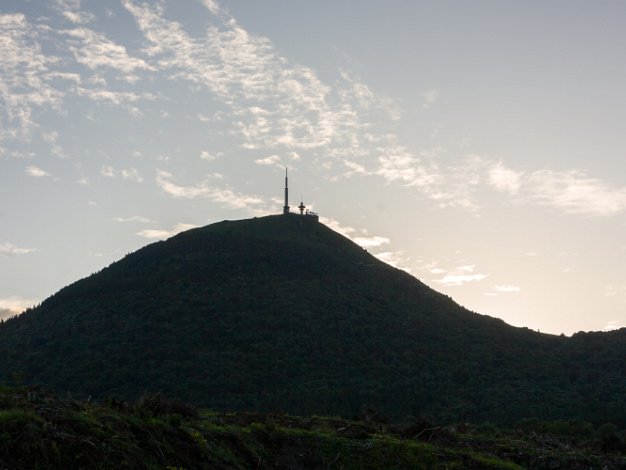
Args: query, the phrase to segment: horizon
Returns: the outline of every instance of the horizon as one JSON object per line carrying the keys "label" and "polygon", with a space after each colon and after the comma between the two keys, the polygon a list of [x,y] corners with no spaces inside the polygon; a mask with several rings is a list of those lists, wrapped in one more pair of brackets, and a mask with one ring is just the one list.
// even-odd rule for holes
{"label": "horizon", "polygon": [[0,318],[12,316],[150,242],[217,221],[281,214],[284,171],[289,166],[289,186],[326,225],[472,311],[502,319],[509,324],[555,335],[626,328],[626,174],[623,87],[626,4],[592,5],[584,1],[527,2],[519,6],[484,0],[470,4],[450,1],[317,3],[303,5],[277,0],[254,4],[237,0],[171,2],[57,0],[44,4],[9,0],[0,7],[0,152],[2,205],[0,209]]}

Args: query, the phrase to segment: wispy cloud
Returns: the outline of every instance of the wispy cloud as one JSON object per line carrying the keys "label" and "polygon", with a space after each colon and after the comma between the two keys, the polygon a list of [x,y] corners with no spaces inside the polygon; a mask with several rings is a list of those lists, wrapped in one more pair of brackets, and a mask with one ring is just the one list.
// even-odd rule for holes
{"label": "wispy cloud", "polygon": [[463,285],[472,282],[478,282],[483,280],[489,276],[487,274],[475,273],[475,265],[463,265],[465,266],[460,266],[449,272],[440,279],[436,279],[433,281],[450,287]]}
{"label": "wispy cloud", "polygon": [[102,34],[85,27],[81,27],[62,31],[71,39],[69,49],[73,54],[77,62],[92,70],[96,70],[100,68],[106,68],[121,72],[123,78],[128,80],[129,74],[139,70],[153,70],[155,69],[142,59],[130,56],[127,50],[124,46],[115,43]]}
{"label": "wispy cloud", "polygon": [[32,300],[25,299],[20,297],[7,297],[5,298],[0,298],[0,319],[6,319],[13,316],[17,315],[21,313],[28,308],[33,306],[36,302]]}
{"label": "wispy cloud", "polygon": [[488,171],[488,181],[491,186],[498,190],[507,192],[511,194],[516,194],[520,189],[522,182],[523,172],[518,172],[505,167],[503,163],[500,161],[491,166]]}
{"label": "wispy cloud", "polygon": [[93,88],[77,87],[76,92],[78,96],[85,97],[94,101],[108,103],[118,106],[124,106],[133,114],[137,115],[141,113],[134,105],[141,100],[150,100],[154,99],[154,96],[148,93],[138,93],[130,91],[115,91],[103,88]]}
{"label": "wispy cloud", "polygon": [[148,229],[137,232],[137,235],[144,238],[153,239],[165,239],[175,235],[183,231],[198,227],[198,226],[194,224],[178,223],[176,226],[169,230],[159,229]]}
{"label": "wispy cloud", "polygon": [[407,148],[399,145],[379,148],[380,155],[378,160],[380,165],[377,174],[381,176],[389,182],[399,182],[411,187],[426,188],[432,188],[438,186],[444,181],[441,172],[435,163],[425,164]]}
{"label": "wispy cloud", "polygon": [[151,222],[151,220],[145,217],[141,216],[132,216],[126,218],[122,217],[118,217],[114,219],[116,221],[121,223],[130,222],[134,222],[147,223]]}
{"label": "wispy cloud", "polygon": [[52,154],[60,158],[65,158],[67,156],[58,142],[59,134],[57,131],[46,132],[42,133],[43,139],[50,145]]}
{"label": "wispy cloud", "polygon": [[[152,72],[156,71],[155,67],[142,58],[131,55],[126,47],[111,40],[102,33],[84,26],[54,31],[54,36],[62,41],[54,41],[75,59],[75,67],[80,69],[80,74],[74,79],[75,74],[70,77],[64,72],[54,72],[56,77],[63,77],[72,78],[73,84],[66,90],[66,94],[82,97],[100,103],[123,107],[135,116],[141,115],[138,103],[145,100],[151,101],[157,99],[154,95],[143,90],[128,88],[145,79],[154,79]],[[76,8],[80,7],[80,2],[61,1],[62,8]],[[80,14],[75,12],[69,12],[70,16]],[[67,17],[66,10],[63,14]]]}
{"label": "wispy cloud", "polygon": [[272,166],[280,166],[279,164],[282,158],[278,155],[272,155],[267,157],[255,160],[255,163],[259,165]]}
{"label": "wispy cloud", "polygon": [[84,24],[92,22],[96,19],[95,15],[89,12],[81,10],[81,0],[57,0],[54,2],[57,10],[70,22],[76,24]]}
{"label": "wispy cloud", "polygon": [[325,225],[326,225],[333,230],[348,238],[352,239],[353,234],[358,231],[354,228],[349,226],[345,226],[335,219],[322,216],[319,220]]}
{"label": "wispy cloud", "polygon": [[353,241],[359,245],[364,248],[375,248],[390,243],[390,239],[385,237],[377,236],[370,237],[353,237]]}
{"label": "wispy cloud", "polygon": [[105,177],[112,178],[116,177],[116,172],[114,168],[110,166],[106,165],[103,165],[100,170],[100,174]]}
{"label": "wispy cloud", "polygon": [[23,14],[0,14],[0,121],[4,124],[0,128],[0,139],[25,138],[36,125],[33,115],[36,109],[58,106],[64,94],[51,85],[48,79],[46,78],[51,66],[58,62],[58,58],[45,55],[38,41],[39,35],[37,29],[29,23]]}
{"label": "wispy cloud", "polygon": [[392,266],[405,271],[412,274],[412,269],[408,265],[408,259],[404,255],[403,251],[384,251],[382,252],[374,253],[374,256],[380,260]]}
{"label": "wispy cloud", "polygon": [[[340,78],[332,82],[324,81],[316,71],[285,58],[268,38],[250,33],[214,0],[203,0],[210,23],[201,34],[170,18],[163,2],[122,1],[124,8],[133,16],[146,46],[138,50],[97,30],[93,15],[85,11],[80,0],[57,0],[53,6],[66,20],[66,29],[56,29],[46,25],[48,20],[41,17],[34,26],[21,14],[0,15],[0,150],[6,139],[23,138],[38,126],[34,114],[38,109],[63,107],[63,98],[70,96],[87,99],[103,105],[124,107],[134,116],[141,116],[143,102],[170,99],[166,94],[147,92],[144,84],[163,79],[187,85],[195,92],[206,93],[219,104],[219,111],[202,113],[192,112],[190,117],[205,122],[219,122],[240,147],[250,150],[251,161],[260,165],[276,165],[294,158],[315,161],[330,179],[358,177],[380,178],[387,183],[398,184],[427,198],[440,207],[459,207],[474,211],[480,208],[481,200],[478,190],[487,186],[507,194],[515,203],[539,205],[571,214],[610,216],[626,211],[626,189],[592,177],[582,170],[517,170],[507,167],[503,161],[483,158],[475,155],[440,155],[446,151],[437,142],[424,149],[411,148],[396,135],[394,121],[399,115],[398,105],[378,94],[350,71],[339,70]],[[170,192],[187,195],[178,197],[209,197],[236,209],[237,192],[228,188],[235,196],[206,189],[205,182]],[[66,156],[55,131],[41,132],[53,155]],[[441,96],[439,87],[422,90],[420,96],[425,107],[433,105]],[[142,181],[137,169],[106,171],[107,176]],[[55,56],[43,53],[40,43],[43,36],[55,45],[51,50],[63,55]],[[200,158],[210,162],[222,154],[200,149]]]}
{"label": "wispy cloud", "polygon": [[32,248],[23,248],[17,247],[10,243],[6,242],[4,243],[0,243],[0,254],[9,255],[17,255],[29,253],[36,251]]}
{"label": "wispy cloud", "polygon": [[82,78],[80,74],[74,72],[56,71],[50,71],[44,75],[47,80],[67,81],[77,85],[82,83]]}
{"label": "wispy cloud", "polygon": [[456,164],[443,167],[437,161],[439,151],[424,151],[419,156],[404,146],[398,145],[390,145],[380,148],[378,175],[383,177],[388,183],[400,183],[409,188],[417,190],[426,197],[436,202],[439,207],[460,207],[471,210],[476,210],[477,205],[474,199],[474,194],[482,181],[486,160],[477,155],[471,154],[466,155]]}
{"label": "wispy cloud", "polygon": [[[350,77],[344,77],[344,86],[339,88],[323,83],[313,69],[292,63],[279,54],[267,38],[250,34],[232,17],[219,8],[215,2],[204,3],[210,12],[220,11],[219,16],[215,18],[217,25],[209,27],[204,38],[193,37],[185,31],[180,23],[167,20],[161,6],[125,0],[123,5],[135,18],[150,46],[146,51],[151,57],[150,63],[155,64],[173,80],[184,80],[202,87],[227,106],[232,117],[233,131],[242,139],[241,146],[248,149],[269,149],[281,147],[293,150],[302,150],[354,148],[360,146],[361,132],[368,126],[359,116],[359,110],[370,106],[377,99],[365,85]],[[203,122],[209,118],[198,115]]]}
{"label": "wispy cloud", "polygon": [[568,213],[604,216],[613,215],[626,210],[626,188],[614,188],[599,179],[589,177],[583,170],[558,171],[540,170],[529,175],[526,182],[531,201],[540,205],[550,206]]}
{"label": "wispy cloud", "polygon": [[362,248],[372,250],[372,255],[384,262],[392,266],[410,273],[412,272],[409,266],[409,261],[401,251],[393,251],[389,250],[381,251],[377,250],[384,246],[385,248],[392,243],[389,238],[381,236],[369,236],[365,230],[343,225],[335,219],[324,217],[320,217],[320,221],[325,225],[361,246]]}
{"label": "wispy cloud", "polygon": [[586,170],[574,169],[558,171],[545,169],[529,172],[516,171],[505,166],[501,160],[491,166],[488,171],[488,182],[494,189],[506,192],[515,197],[515,202],[551,207],[568,214],[576,214],[596,216],[610,216],[623,212],[626,208],[626,187],[613,187],[601,179],[588,176]]}
{"label": "wispy cloud", "polygon": [[85,24],[90,22],[95,19],[95,15],[86,12],[64,11],[63,14],[70,22],[77,24]]}
{"label": "wispy cloud", "polygon": [[266,209],[266,202],[262,198],[237,192],[227,187],[217,187],[215,184],[216,177],[212,175],[207,179],[197,184],[185,186],[175,183],[173,175],[167,171],[158,170],[156,178],[157,185],[166,193],[176,198],[190,199],[203,198],[207,198],[215,202],[224,207],[235,209],[246,209],[252,213],[263,213]]}
{"label": "wispy cloud", "polygon": [[[387,145],[379,148],[378,167],[375,173],[390,183],[399,183],[410,189],[416,189],[425,196],[437,202],[440,207],[460,207],[475,211],[480,206],[476,194],[477,190],[485,185],[509,195],[515,203],[550,207],[567,214],[576,214],[594,216],[610,216],[622,213],[626,210],[626,187],[620,186],[616,187],[600,179],[589,176],[586,171],[578,169],[563,170],[559,171],[553,170],[519,171],[509,168],[501,161],[495,161],[471,154],[465,156],[456,164],[443,167],[437,161],[438,156],[423,152],[419,155],[402,145],[393,145],[391,141],[386,141]],[[352,174],[368,173],[363,169]]]}
{"label": "wispy cloud", "polygon": [[205,150],[202,150],[200,154],[200,158],[207,161],[212,161],[217,159],[223,156],[223,154],[219,153],[215,154],[209,152]]}
{"label": "wispy cloud", "polygon": [[366,84],[359,80],[346,70],[341,70],[341,76],[349,86],[340,92],[345,100],[355,99],[358,107],[362,109],[367,109],[376,104],[379,100],[375,94]]}
{"label": "wispy cloud", "polygon": [[493,287],[493,291],[487,292],[483,295],[490,296],[497,296],[500,294],[506,294],[517,293],[521,292],[521,288],[517,286],[511,285],[497,285]]}
{"label": "wispy cloud", "polygon": [[[553,175],[544,171],[526,173],[508,168],[501,162],[494,162],[476,155],[450,156],[454,162],[444,163],[439,154],[444,149],[416,151],[402,144],[390,125],[394,115],[393,106],[348,72],[341,71],[342,81],[330,85],[323,82],[314,70],[291,62],[279,54],[269,39],[248,33],[236,20],[214,2],[204,4],[216,16],[203,37],[193,36],[184,29],[182,24],[167,19],[162,5],[123,0],[124,7],[132,14],[149,45],[144,51],[147,58],[144,63],[167,74],[170,80],[189,82],[205,90],[225,106],[232,123],[231,133],[239,137],[242,148],[268,152],[270,156],[254,158],[258,165],[275,165],[279,163],[278,151],[306,152],[319,158],[320,167],[332,172],[331,179],[377,175],[388,183],[401,184],[432,200],[440,207],[460,207],[474,211],[480,208],[476,192],[484,184],[534,204],[549,205],[571,212],[594,213],[613,213],[623,205],[621,191],[611,191],[596,180],[585,180],[568,173]],[[438,101],[440,90],[432,87],[421,94],[426,107]],[[372,120],[381,118],[384,113],[388,119],[383,125],[389,132],[371,132]],[[208,121],[213,119],[198,113],[199,120]]]}
{"label": "wispy cloud", "polygon": [[104,164],[101,168],[100,173],[103,176],[109,178],[120,178],[132,181],[139,183],[142,183],[144,179],[136,168],[132,168],[117,170],[112,167]]}
{"label": "wispy cloud", "polygon": [[26,167],[25,172],[26,174],[30,176],[39,178],[44,177],[49,177],[52,175],[51,174],[44,170],[36,166],[31,165]]}
{"label": "wispy cloud", "polygon": [[623,320],[612,320],[607,322],[605,326],[603,327],[602,331],[610,331],[620,329],[626,327],[626,322]]}
{"label": "wispy cloud", "polygon": [[516,293],[521,291],[521,288],[517,286],[511,285],[497,285],[493,288],[498,292],[503,293]]}
{"label": "wispy cloud", "polygon": [[220,7],[217,1],[213,0],[202,0],[202,2],[211,13],[215,15],[220,15],[221,11]]}

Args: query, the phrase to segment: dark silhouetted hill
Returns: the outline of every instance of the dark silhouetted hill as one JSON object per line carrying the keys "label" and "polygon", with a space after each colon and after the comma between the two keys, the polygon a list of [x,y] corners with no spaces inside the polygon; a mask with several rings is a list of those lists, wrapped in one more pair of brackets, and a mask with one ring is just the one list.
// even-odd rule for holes
{"label": "dark silhouetted hill", "polygon": [[146,391],[159,392],[214,409],[267,411],[278,410],[303,415],[318,414],[357,415],[366,405],[393,419],[422,415],[441,422],[484,421],[506,424],[534,416],[543,420],[576,419],[626,425],[626,329],[607,333],[578,334],[571,338],[552,336],[509,326],[500,320],[470,312],[408,274],[383,263],[346,238],[309,218],[293,215],[222,222],[188,231],[138,250],[100,272],[64,288],[37,307],[0,325],[0,369],[4,382],[38,384],[79,397],[136,399]]}

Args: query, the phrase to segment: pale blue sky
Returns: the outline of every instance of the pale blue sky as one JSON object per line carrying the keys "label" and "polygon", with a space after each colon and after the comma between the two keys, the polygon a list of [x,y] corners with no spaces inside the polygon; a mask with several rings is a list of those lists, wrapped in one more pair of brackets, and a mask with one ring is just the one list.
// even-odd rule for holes
{"label": "pale blue sky", "polygon": [[512,324],[557,334],[626,327],[626,132],[626,31],[626,2],[385,1],[151,1],[3,1],[0,7],[0,312],[5,316],[38,302],[69,283],[98,270],[141,246],[188,228],[218,221],[280,212],[284,166],[289,166],[293,207],[300,192],[325,223],[474,311],[499,317]]}

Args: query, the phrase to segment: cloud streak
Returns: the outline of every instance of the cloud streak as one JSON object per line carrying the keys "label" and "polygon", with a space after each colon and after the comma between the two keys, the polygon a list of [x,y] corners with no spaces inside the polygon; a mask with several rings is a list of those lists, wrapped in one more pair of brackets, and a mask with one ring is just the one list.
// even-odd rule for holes
{"label": "cloud streak", "polygon": [[390,239],[385,237],[377,236],[371,237],[353,237],[353,241],[359,245],[364,248],[376,248],[386,244],[390,244]]}
{"label": "cloud streak", "polygon": [[255,163],[259,165],[270,166],[281,166],[280,163],[281,157],[278,155],[273,155],[260,159],[255,160]]}
{"label": "cloud streak", "polygon": [[[377,176],[388,184],[399,184],[431,200],[440,207],[460,207],[474,211],[480,208],[479,188],[487,186],[509,196],[513,202],[551,208],[568,214],[610,216],[626,211],[626,188],[613,186],[579,169],[520,171],[509,168],[501,161],[494,161],[474,155],[452,155],[452,164],[441,159],[442,148],[416,150],[405,145],[395,133],[393,122],[400,116],[397,106],[374,91],[349,71],[339,70],[340,80],[326,84],[312,68],[293,63],[280,54],[269,38],[251,34],[214,0],[203,0],[210,23],[202,33],[191,34],[182,23],[167,18],[165,3],[122,0],[122,6],[133,16],[146,46],[136,50],[94,29],[95,17],[82,9],[82,1],[58,0],[53,7],[66,21],[67,27],[58,29],[46,25],[47,18],[41,17],[32,25],[23,14],[0,14],[0,153],[7,139],[24,139],[38,126],[35,111],[49,108],[60,110],[68,97],[84,98],[99,104],[124,107],[135,116],[141,115],[140,102],[172,99],[146,90],[145,83],[163,79],[206,92],[223,107],[210,118],[200,113],[193,114],[202,122],[222,121],[241,148],[257,152],[252,161],[260,165],[279,164],[279,155],[305,155],[327,171],[330,179]],[[55,156],[66,157],[54,130],[41,134]],[[432,106],[440,97],[440,88],[434,87],[420,93],[424,106]],[[58,56],[44,54],[40,43],[44,39],[53,40]],[[201,158],[211,162],[221,155],[202,150]],[[128,173],[120,175],[127,179],[142,180],[137,174]],[[30,176],[45,176],[41,172],[32,171]]]}
{"label": "cloud streak", "polygon": [[175,198],[182,199],[187,199],[206,198],[217,203],[221,206],[231,209],[246,209],[252,213],[263,213],[266,209],[266,204],[265,200],[259,197],[245,194],[235,191],[230,188],[219,187],[215,185],[214,181],[216,178],[212,177],[194,185],[188,185],[186,186],[176,183],[172,174],[158,169],[156,177],[157,185],[166,193]]}
{"label": "cloud streak", "polygon": [[0,14],[0,141],[6,139],[23,139],[27,137],[32,129],[36,127],[34,116],[35,109],[58,106],[63,96],[62,92],[51,86],[45,77],[53,65],[58,62],[58,58],[45,55],[38,41],[39,36],[36,28],[30,24],[24,14]]}
{"label": "cloud streak", "polygon": [[129,56],[127,49],[123,46],[115,43],[102,34],[84,27],[81,27],[62,31],[62,33],[69,37],[69,49],[73,54],[77,62],[85,66],[89,69],[93,71],[103,68],[121,72],[123,78],[127,80],[133,81],[131,74],[137,71],[154,71],[155,69],[142,59]]}
{"label": "cloud streak", "polygon": [[491,166],[491,167],[488,171],[488,181],[491,186],[497,190],[507,192],[513,195],[517,194],[521,186],[523,173],[515,171],[505,167],[501,161]]}
{"label": "cloud streak", "polygon": [[12,297],[0,298],[0,319],[4,320],[8,318],[12,317],[21,313],[29,307],[33,306],[35,303],[35,301],[26,299],[19,297]]}
{"label": "cloud streak", "polygon": [[4,254],[5,255],[18,255],[30,253],[36,250],[32,248],[23,248],[17,247],[10,243],[6,242],[4,243],[0,243],[0,255]]}
{"label": "cloud streak", "polygon": [[101,168],[100,173],[103,176],[109,178],[121,178],[127,180],[133,181],[138,183],[142,183],[144,179],[136,168],[129,168],[125,169],[117,170],[112,167],[104,164]]}
{"label": "cloud streak", "polygon": [[180,23],[167,20],[161,6],[125,0],[123,5],[133,16],[149,44],[145,51],[150,55],[150,63],[167,72],[171,80],[186,81],[206,89],[218,100],[230,108],[234,132],[242,139],[241,146],[246,149],[263,149],[316,150],[331,148],[344,154],[367,154],[361,142],[361,133],[368,125],[359,118],[359,110],[371,108],[373,103],[383,106],[366,86],[353,78],[344,75],[344,87],[337,89],[322,82],[313,69],[291,63],[277,53],[272,43],[267,38],[251,35],[213,2],[204,2],[207,9],[214,14],[220,12],[215,18],[217,24],[208,28],[204,38],[193,37],[185,31]]}
{"label": "cloud streak", "polygon": [[[189,84],[207,91],[228,110],[231,133],[239,138],[239,144],[243,149],[276,152],[254,160],[257,165],[276,165],[280,162],[279,152],[308,152],[323,161],[321,167],[333,172],[332,178],[377,175],[388,183],[401,184],[409,189],[418,191],[441,207],[461,207],[472,211],[480,208],[476,192],[484,184],[507,194],[519,202],[553,208],[571,214],[596,215],[613,215],[626,209],[626,189],[611,187],[600,180],[588,177],[582,170],[521,172],[507,167],[500,161],[494,163],[473,154],[457,158],[458,164],[443,165],[437,153],[416,152],[402,144],[394,133],[370,133],[371,119],[385,115],[392,121],[397,113],[389,103],[348,72],[341,70],[342,81],[329,86],[311,68],[291,63],[279,54],[269,39],[249,33],[215,1],[203,2],[213,22],[202,35],[191,35],[179,22],[168,19],[163,4],[123,0],[123,6],[133,17],[146,42],[141,56],[131,54],[125,46],[115,43],[102,34],[82,26],[62,31],[69,38],[68,47],[77,62],[92,71],[112,70],[127,78],[129,82],[153,73],[164,73],[168,80]],[[91,89],[79,85],[75,89],[78,94],[93,100],[126,106],[137,112],[136,103],[143,99],[156,99],[152,95],[131,90]],[[439,88],[432,88],[420,94],[426,107],[434,104],[439,97]],[[198,193],[209,194],[205,189],[188,187],[184,197]],[[201,158],[211,161],[215,156],[204,151]],[[203,122],[210,119],[198,114]],[[346,169],[338,172],[336,164]]]}
{"label": "cloud streak", "polygon": [[511,285],[496,285],[494,289],[498,292],[505,293],[516,293],[521,291],[521,288],[517,286]]}
{"label": "cloud streak", "polygon": [[26,167],[25,172],[27,175],[38,178],[46,177],[50,177],[52,175],[51,174],[44,170],[36,166],[31,165]]}
{"label": "cloud streak", "polygon": [[71,23],[80,25],[92,22],[96,19],[95,15],[89,12],[83,11],[80,9],[81,5],[81,0],[56,0],[55,8]]}
{"label": "cloud streak", "polygon": [[475,282],[479,282],[487,278],[488,274],[475,273],[475,265],[466,265],[464,266],[460,266],[449,272],[446,275],[439,279],[434,280],[434,282],[450,287],[459,286],[469,283]]}
{"label": "cloud streak", "polygon": [[620,329],[625,327],[625,324],[623,320],[612,320],[607,322],[605,326],[603,327],[602,331],[611,331]]}
{"label": "cloud streak", "polygon": [[608,216],[623,212],[626,208],[626,188],[613,188],[599,179],[588,177],[583,170],[556,171],[542,170],[530,174],[526,181],[530,200],[536,204],[555,208],[571,214],[578,214],[604,216]]}
{"label": "cloud streak", "polygon": [[147,223],[151,222],[151,220],[145,217],[141,216],[132,216],[126,218],[122,217],[118,217],[114,219],[117,222],[123,223],[128,222],[134,222]]}
{"label": "cloud streak", "polygon": [[576,169],[558,171],[545,169],[531,172],[515,171],[504,166],[503,162],[498,162],[490,167],[488,171],[489,178],[488,182],[494,189],[508,193],[513,196],[518,202],[554,208],[567,214],[574,214],[594,216],[611,216],[623,212],[626,208],[626,187],[614,187],[599,179],[588,176],[584,170]]}
{"label": "cloud streak", "polygon": [[187,230],[198,227],[197,225],[193,224],[177,223],[173,228],[169,230],[157,229],[146,229],[136,233],[138,236],[149,239],[165,239]]}

